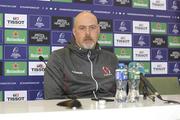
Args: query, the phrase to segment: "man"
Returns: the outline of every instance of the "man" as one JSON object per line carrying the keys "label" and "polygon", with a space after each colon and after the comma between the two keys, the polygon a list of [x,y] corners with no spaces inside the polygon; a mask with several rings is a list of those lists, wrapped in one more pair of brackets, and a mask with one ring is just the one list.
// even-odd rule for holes
{"label": "man", "polygon": [[44,81],[44,87],[45,99],[51,99],[66,98],[75,96],[79,98],[90,97],[105,97],[114,96],[115,92],[115,69],[118,62],[117,58],[114,54],[104,50],[101,50],[98,45],[97,42],[99,36],[100,30],[96,16],[89,12],[84,11],[80,13],[76,16],[74,20],[73,33],[75,40],[74,40],[64,48],[53,52],[49,58],[45,72]]}

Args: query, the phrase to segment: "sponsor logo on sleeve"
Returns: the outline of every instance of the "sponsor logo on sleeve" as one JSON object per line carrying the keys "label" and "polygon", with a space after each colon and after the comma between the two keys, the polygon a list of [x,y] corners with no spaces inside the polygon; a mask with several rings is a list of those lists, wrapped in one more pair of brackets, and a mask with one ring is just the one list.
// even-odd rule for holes
{"label": "sponsor logo on sleeve", "polygon": [[113,2],[112,0],[94,0],[94,4],[97,5],[105,5],[112,6]]}
{"label": "sponsor logo on sleeve", "polygon": [[131,29],[132,23],[131,21],[119,20],[115,20],[114,23],[114,31],[117,32],[124,33],[128,33],[132,32],[132,27]]}
{"label": "sponsor logo on sleeve", "polygon": [[5,28],[27,28],[27,15],[21,14],[5,14]]}
{"label": "sponsor logo on sleeve", "polygon": [[27,42],[27,31],[25,30],[10,30],[6,29],[5,32],[5,43],[8,44],[26,44]]}
{"label": "sponsor logo on sleeve", "polygon": [[130,7],[131,7],[132,1],[133,0],[114,0],[114,5],[117,6]]}
{"label": "sponsor logo on sleeve", "polygon": [[46,59],[47,61],[50,54],[50,47],[46,46],[29,46],[29,60],[39,60],[39,56],[40,56],[44,57],[45,61]]}
{"label": "sponsor logo on sleeve", "polygon": [[72,18],[68,17],[53,16],[52,17],[52,29],[55,30],[71,30],[72,24]]}
{"label": "sponsor logo on sleeve", "polygon": [[167,62],[151,62],[151,73],[154,74],[167,74],[167,70],[168,72],[167,67]]}
{"label": "sponsor logo on sleeve", "polygon": [[134,34],[133,37],[133,46],[136,47],[150,47],[150,36],[149,35],[141,34]]}
{"label": "sponsor logo on sleeve", "polygon": [[131,47],[132,45],[132,35],[130,34],[114,34],[114,45],[116,46],[127,47]]}
{"label": "sponsor logo on sleeve", "polygon": [[112,20],[98,20],[101,32],[112,32],[113,27]]}
{"label": "sponsor logo on sleeve", "polygon": [[149,34],[150,32],[149,22],[141,21],[133,21],[133,33],[142,33]]}
{"label": "sponsor logo on sleeve", "polygon": [[150,0],[150,9],[162,10],[166,10],[166,0]]}
{"label": "sponsor logo on sleeve", "polygon": [[168,36],[168,47],[171,48],[180,48],[180,36]]}
{"label": "sponsor logo on sleeve", "polygon": [[29,31],[29,44],[50,44],[50,32],[46,31]]}
{"label": "sponsor logo on sleeve", "polygon": [[102,46],[112,46],[113,44],[113,35],[110,33],[101,33],[99,36],[98,43]]}
{"label": "sponsor logo on sleeve", "polygon": [[27,50],[26,46],[16,46],[8,45],[10,46],[7,45],[5,46],[4,47],[5,52],[4,50],[5,55],[4,55],[6,60],[23,60],[27,59]]}
{"label": "sponsor logo on sleeve", "polygon": [[66,45],[69,41],[70,43],[70,41],[72,38],[72,33],[70,32],[59,31],[61,32],[58,31],[58,32],[53,31],[55,32],[52,32],[52,44],[55,45]]}
{"label": "sponsor logo on sleeve", "polygon": [[52,52],[56,50],[64,48],[63,46],[52,46],[51,51]]}
{"label": "sponsor logo on sleeve", "polygon": [[29,76],[43,76],[44,74],[45,67],[46,67],[44,63],[42,62],[29,62]]}
{"label": "sponsor logo on sleeve", "polygon": [[151,49],[151,56],[153,61],[167,61],[168,57],[168,50],[166,49]]}
{"label": "sponsor logo on sleeve", "polygon": [[115,50],[114,51],[116,55],[119,60],[129,61],[132,60],[132,48],[115,48]]}
{"label": "sponsor logo on sleeve", "polygon": [[154,34],[166,34],[167,32],[167,24],[165,23],[155,22],[151,22],[151,33]]}
{"label": "sponsor logo on sleeve", "polygon": [[132,2],[134,3],[132,3],[134,8],[149,8],[149,0],[133,0]]}
{"label": "sponsor logo on sleeve", "polygon": [[151,38],[151,47],[155,47],[160,48],[158,47],[163,48],[167,47],[167,36],[165,35],[152,35]]}
{"label": "sponsor logo on sleeve", "polygon": [[4,101],[27,101],[27,91],[4,91]]}
{"label": "sponsor logo on sleeve", "polygon": [[168,54],[169,52],[169,61],[180,61],[180,49],[169,49]]}
{"label": "sponsor logo on sleeve", "polygon": [[5,68],[4,72],[5,70],[5,76],[27,76],[27,63],[26,62],[22,62],[16,61],[18,62],[5,62],[4,68],[5,66],[4,70]]}
{"label": "sponsor logo on sleeve", "polygon": [[168,65],[168,70],[170,71],[167,71],[171,74],[176,74],[180,73],[180,63],[178,62],[169,62]]}
{"label": "sponsor logo on sleeve", "polygon": [[135,60],[140,61],[150,61],[150,49],[146,48],[134,48],[133,51],[133,60],[134,60],[137,61]]}
{"label": "sponsor logo on sleeve", "polygon": [[49,29],[50,27],[50,17],[48,16],[30,16],[29,19],[29,28],[45,29]]}

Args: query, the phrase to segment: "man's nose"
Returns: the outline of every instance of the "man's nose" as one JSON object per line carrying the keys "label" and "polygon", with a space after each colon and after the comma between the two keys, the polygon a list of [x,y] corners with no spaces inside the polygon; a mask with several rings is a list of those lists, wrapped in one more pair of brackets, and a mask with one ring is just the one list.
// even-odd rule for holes
{"label": "man's nose", "polygon": [[90,29],[88,28],[86,28],[86,34],[89,35],[90,33]]}

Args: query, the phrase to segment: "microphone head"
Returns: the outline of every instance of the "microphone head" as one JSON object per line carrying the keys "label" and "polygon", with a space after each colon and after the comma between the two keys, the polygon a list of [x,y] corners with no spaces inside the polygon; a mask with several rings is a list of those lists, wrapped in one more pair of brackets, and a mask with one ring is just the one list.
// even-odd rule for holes
{"label": "microphone head", "polygon": [[44,61],[44,57],[40,56],[39,55],[39,60],[42,61]]}

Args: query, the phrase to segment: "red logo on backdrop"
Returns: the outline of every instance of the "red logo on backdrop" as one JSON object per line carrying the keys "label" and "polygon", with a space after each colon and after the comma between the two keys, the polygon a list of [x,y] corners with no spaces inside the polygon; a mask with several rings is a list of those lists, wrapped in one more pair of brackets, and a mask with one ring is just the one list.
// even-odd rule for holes
{"label": "red logo on backdrop", "polygon": [[102,71],[104,75],[104,76],[108,76],[112,75],[110,70],[109,67],[105,66],[102,67]]}

